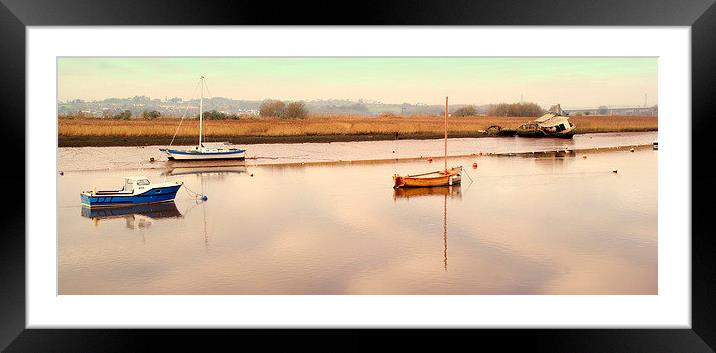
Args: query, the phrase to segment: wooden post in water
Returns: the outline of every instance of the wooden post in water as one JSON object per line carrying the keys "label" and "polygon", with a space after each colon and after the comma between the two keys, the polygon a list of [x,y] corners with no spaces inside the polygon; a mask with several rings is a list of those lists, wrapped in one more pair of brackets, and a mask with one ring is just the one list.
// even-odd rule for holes
{"label": "wooden post in water", "polygon": [[445,139],[444,143],[445,157],[445,171],[446,175],[448,173],[447,162],[447,129],[448,109],[448,98],[446,95],[445,114]]}

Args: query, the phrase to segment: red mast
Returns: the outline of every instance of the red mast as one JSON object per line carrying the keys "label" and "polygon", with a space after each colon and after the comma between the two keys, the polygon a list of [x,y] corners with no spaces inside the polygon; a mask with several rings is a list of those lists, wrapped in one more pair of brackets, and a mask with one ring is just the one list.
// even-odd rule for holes
{"label": "red mast", "polygon": [[446,95],[445,114],[445,139],[444,143],[445,155],[445,171],[446,175],[448,173],[447,164],[447,129],[448,109],[448,98]]}

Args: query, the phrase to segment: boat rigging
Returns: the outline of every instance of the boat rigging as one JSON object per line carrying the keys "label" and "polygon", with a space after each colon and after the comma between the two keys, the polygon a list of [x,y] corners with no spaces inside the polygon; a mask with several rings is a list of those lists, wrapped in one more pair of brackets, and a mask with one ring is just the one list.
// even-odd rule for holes
{"label": "boat rigging", "polygon": [[187,149],[182,149],[170,148],[174,138],[168,147],[159,149],[166,153],[169,160],[206,160],[229,159],[237,159],[241,160],[245,159],[245,149],[226,147],[222,147],[227,143],[219,144],[207,144],[203,139],[204,130],[203,125],[203,93],[205,85],[205,76],[201,76],[200,81],[201,91],[199,109],[199,128],[198,145]]}

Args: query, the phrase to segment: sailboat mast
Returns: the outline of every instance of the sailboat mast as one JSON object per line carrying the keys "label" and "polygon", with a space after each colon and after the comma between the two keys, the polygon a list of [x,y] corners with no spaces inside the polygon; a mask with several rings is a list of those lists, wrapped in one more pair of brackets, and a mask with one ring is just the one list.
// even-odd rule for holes
{"label": "sailboat mast", "polygon": [[447,165],[447,128],[448,108],[448,98],[446,95],[445,114],[445,139],[444,143],[445,157],[445,172],[447,173],[448,170]]}
{"label": "sailboat mast", "polygon": [[200,122],[199,143],[199,147],[203,146],[202,145],[203,125],[203,96],[204,76],[201,76],[200,82],[201,86],[200,107]]}

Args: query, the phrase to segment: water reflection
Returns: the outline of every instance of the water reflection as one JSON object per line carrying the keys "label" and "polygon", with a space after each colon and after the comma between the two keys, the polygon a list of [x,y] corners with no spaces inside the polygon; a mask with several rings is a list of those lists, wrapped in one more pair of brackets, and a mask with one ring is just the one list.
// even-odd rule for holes
{"label": "water reflection", "polygon": [[161,174],[165,176],[193,176],[199,179],[199,190],[192,190],[185,186],[185,190],[195,198],[195,204],[187,212],[187,213],[199,204],[202,212],[203,234],[205,250],[209,249],[209,235],[207,229],[207,202],[202,201],[201,197],[206,195],[205,184],[205,179],[210,180],[215,178],[219,180],[233,176],[240,175],[248,173],[246,165],[244,161],[231,161],[217,160],[215,161],[170,161],[167,166],[170,167]]}
{"label": "water reflection", "polygon": [[422,197],[434,197],[445,196],[446,199],[448,196],[452,199],[462,199],[461,187],[459,186],[445,186],[441,187],[419,188],[403,188],[393,189],[393,197],[394,201],[401,199],[407,200],[411,198]]}
{"label": "water reflection", "polygon": [[195,162],[174,163],[174,167],[162,173],[164,176],[192,176],[199,181],[199,190],[193,190],[186,186],[184,188],[187,194],[194,198],[193,205],[184,213],[187,214],[197,207],[201,207],[203,230],[204,246],[207,251],[209,247],[209,235],[207,229],[207,216],[208,198],[205,186],[205,179],[209,181],[213,179],[221,180],[233,176],[247,173],[246,165],[242,162],[237,163],[234,161],[213,161],[199,162]]}
{"label": "water reflection", "polygon": [[447,271],[447,193],[444,197],[443,219],[443,230],[444,250],[444,270]]}
{"label": "water reflection", "polygon": [[[142,228],[138,216],[132,229],[127,228],[123,217],[96,227],[85,217],[80,216],[77,192],[91,183],[108,183],[130,172],[124,170],[69,172],[58,178],[58,294],[209,294],[214,295],[421,294],[524,294],[658,294],[657,247],[657,151],[598,152],[576,157],[538,156],[534,158],[480,156],[454,160],[464,165],[478,164],[478,168],[468,170],[475,182],[469,185],[467,174],[461,186],[394,190],[384,181],[396,171],[426,168],[426,160],[388,163],[346,163],[326,165],[249,166],[248,175],[241,172],[243,166],[203,165],[175,171],[165,179],[185,182],[175,203],[182,217],[154,220],[150,228]],[[555,209],[568,210],[569,223],[555,216]],[[95,210],[95,216],[116,214],[117,210]],[[141,171],[156,179],[164,170]],[[448,260],[448,205],[450,209],[450,252]],[[350,186],[338,185],[336,180],[351,180]],[[209,196],[205,202],[188,191]],[[144,245],[139,234],[148,236]]]}
{"label": "water reflection", "polygon": [[177,208],[174,202],[113,208],[93,208],[81,207],[81,215],[94,221],[95,226],[99,225],[100,220],[125,219],[127,228],[135,230],[149,228],[154,220],[165,218],[181,218],[182,214]]}
{"label": "water reflection", "polygon": [[444,271],[447,271],[448,266],[447,245],[447,198],[461,200],[462,197],[461,188],[458,184],[457,186],[432,187],[428,188],[405,188],[393,189],[393,197],[394,201],[399,199],[422,198],[438,197],[442,196],[443,200],[443,253]]}
{"label": "water reflection", "polygon": [[196,162],[198,161],[188,162],[174,161],[167,164],[167,169],[161,174],[165,176],[176,176],[197,174],[206,175],[218,175],[216,176],[243,174],[247,174],[247,168],[245,162],[219,161],[206,161]]}

